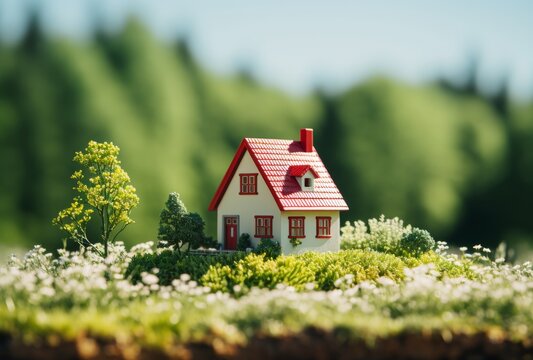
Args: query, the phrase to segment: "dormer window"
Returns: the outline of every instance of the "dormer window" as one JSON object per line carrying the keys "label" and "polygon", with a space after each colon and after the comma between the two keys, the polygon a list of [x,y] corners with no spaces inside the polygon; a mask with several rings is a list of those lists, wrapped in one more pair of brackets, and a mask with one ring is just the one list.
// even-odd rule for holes
{"label": "dormer window", "polygon": [[301,177],[299,181],[297,180],[300,184],[302,192],[303,191],[314,191],[314,178],[312,173],[310,172],[309,172],[302,177]]}
{"label": "dormer window", "polygon": [[314,191],[314,183],[316,178],[318,178],[318,173],[309,165],[293,165],[295,166],[290,166],[289,170],[289,174],[294,177],[300,186],[301,191]]}

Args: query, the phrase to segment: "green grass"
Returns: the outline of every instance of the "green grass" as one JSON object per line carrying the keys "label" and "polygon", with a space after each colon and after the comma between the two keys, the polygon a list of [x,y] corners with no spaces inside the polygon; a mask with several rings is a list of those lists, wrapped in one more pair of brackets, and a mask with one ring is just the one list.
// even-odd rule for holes
{"label": "green grass", "polygon": [[[378,339],[405,333],[421,333],[466,334],[489,333],[502,339],[525,341],[533,336],[533,266],[528,263],[513,266],[500,261],[491,261],[480,254],[449,255],[444,253],[428,252],[419,257],[400,257],[390,254],[358,249],[326,254],[309,253],[268,259],[256,254],[207,257],[179,256],[167,250],[154,250],[151,244],[140,245],[128,252],[121,243],[111,247],[111,256],[108,262],[90,251],[83,254],[60,252],[59,256],[53,256],[41,248],[35,248],[22,259],[13,258],[7,266],[0,267],[0,331],[29,344],[62,340],[67,341],[86,336],[129,344],[162,349],[189,342],[244,344],[255,335],[279,336],[296,334],[310,327],[330,331],[344,338],[363,340],[369,344]],[[137,279],[125,278],[126,273]]]}

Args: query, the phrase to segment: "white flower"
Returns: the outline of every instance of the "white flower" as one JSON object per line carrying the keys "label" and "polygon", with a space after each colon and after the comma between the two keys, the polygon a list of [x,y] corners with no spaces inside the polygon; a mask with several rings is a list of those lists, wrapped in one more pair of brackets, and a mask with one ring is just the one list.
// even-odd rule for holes
{"label": "white flower", "polygon": [[42,287],[39,291],[40,294],[46,297],[51,297],[55,295],[56,293],[54,289],[50,287]]}
{"label": "white flower", "polygon": [[144,274],[141,274],[143,284],[150,285],[156,284],[159,282],[159,278],[155,275],[153,274],[143,273]]}
{"label": "white flower", "polygon": [[396,284],[393,280],[387,277],[381,277],[377,279],[376,282],[384,286],[391,286]]}

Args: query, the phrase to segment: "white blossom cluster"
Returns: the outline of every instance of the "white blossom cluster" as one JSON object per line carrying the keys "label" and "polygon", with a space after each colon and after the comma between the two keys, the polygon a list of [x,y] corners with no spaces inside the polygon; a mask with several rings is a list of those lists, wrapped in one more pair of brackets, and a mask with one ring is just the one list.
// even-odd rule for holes
{"label": "white blossom cluster", "polygon": [[[476,246],[474,254],[468,254],[464,248],[460,255],[446,253],[446,244],[439,244],[441,257],[453,262],[469,261],[476,277],[443,277],[432,263],[405,270],[405,280],[399,283],[384,277],[372,282],[354,283],[354,275],[347,275],[335,282],[336,289],[332,291],[314,291],[312,283],[302,292],[280,284],[275,290],[257,289],[240,293],[239,285],[234,288],[236,296],[213,292],[191,280],[186,273],[169,286],[159,286],[158,269],[142,274],[142,281],[133,285],[123,274],[134,255],[153,252],[153,243],[138,244],[128,252],[120,242],[110,247],[110,256],[106,259],[90,252],[84,253],[61,251],[56,258],[38,246],[21,258],[13,257],[7,266],[0,267],[0,331],[3,316],[11,316],[10,321],[20,324],[28,319],[17,315],[21,309],[37,309],[41,312],[53,309],[69,312],[91,309],[117,314],[117,323],[137,323],[157,330],[166,329],[176,336],[191,336],[202,331],[241,337],[258,330],[274,334],[310,326],[328,328],[343,326],[359,329],[363,326],[379,326],[397,329],[399,320],[405,326],[445,326],[463,321],[468,326],[496,326],[521,338],[531,337],[533,333],[533,266],[530,262],[519,265],[508,264],[500,259],[492,261],[486,256],[489,250]],[[377,321],[362,321],[361,319],[381,319]],[[196,329],[185,332],[186,327]]]}
{"label": "white blossom cluster", "polygon": [[403,221],[397,217],[389,219],[382,215],[377,219],[373,218],[368,220],[368,227],[362,220],[354,221],[352,225],[348,220],[341,229],[341,246],[345,249],[351,249],[355,248],[362,249],[386,249],[396,247],[403,236],[411,233],[412,229],[411,225],[404,225]]}
{"label": "white blossom cluster", "polygon": [[36,246],[22,258],[12,257],[6,266],[0,267],[0,298],[6,299],[6,303],[15,305],[19,303],[43,307],[60,306],[67,308],[75,307],[100,306],[106,306],[123,303],[131,300],[156,295],[167,299],[174,293],[201,294],[209,291],[209,289],[196,286],[195,282],[189,282],[186,274],[172,282],[172,286],[159,286],[159,278],[155,275],[157,268],[151,273],[141,273],[142,281],[134,284],[124,277],[126,269],[133,256],[153,252],[153,243],[149,242],[135,246],[128,252],[122,242],[110,246],[109,256],[105,259],[95,252],[87,251],[83,253],[58,250],[59,257],[55,258],[42,247]]}
{"label": "white blossom cluster", "polygon": [[[296,292],[293,288],[283,287],[270,291],[256,289],[234,303],[230,313],[233,321],[252,322],[254,318],[259,322],[264,322],[262,329],[275,332],[281,323],[290,324],[297,321],[300,327],[321,325],[327,328],[342,325],[361,327],[394,323],[400,321],[414,321],[408,325],[419,327],[441,325],[462,323],[465,328],[473,329],[478,323],[481,328],[495,326],[520,338],[530,338],[533,334],[533,267],[531,263],[519,265],[498,264],[494,263],[490,266],[478,266],[476,270],[480,276],[479,280],[471,280],[463,277],[453,278],[442,278],[433,265],[429,264],[405,270],[405,282],[397,283],[388,278],[383,277],[374,282],[367,281],[354,285],[352,275],[348,275],[336,281],[337,290],[327,292],[318,291]],[[374,319],[374,323],[365,324],[361,319]]]}

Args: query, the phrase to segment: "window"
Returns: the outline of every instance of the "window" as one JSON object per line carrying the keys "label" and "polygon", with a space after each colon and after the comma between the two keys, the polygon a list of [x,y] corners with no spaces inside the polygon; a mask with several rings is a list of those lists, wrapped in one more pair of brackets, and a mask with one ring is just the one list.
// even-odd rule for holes
{"label": "window", "polygon": [[289,238],[305,238],[305,217],[290,217],[288,218],[289,222]]}
{"label": "window", "polygon": [[260,238],[272,238],[272,224],[273,216],[255,216],[255,237]]}
{"label": "window", "polygon": [[306,177],[296,177],[296,179],[298,182],[301,188],[301,190],[307,192],[314,191],[314,180],[315,180],[312,176],[308,175],[304,176]]}
{"label": "window", "polygon": [[330,238],[331,236],[331,217],[316,217],[317,233],[316,237],[319,238]]}
{"label": "window", "polygon": [[233,224],[237,224],[237,217],[226,217],[226,224],[229,225]]}
{"label": "window", "polygon": [[257,178],[258,174],[240,174],[240,194],[257,194]]}

